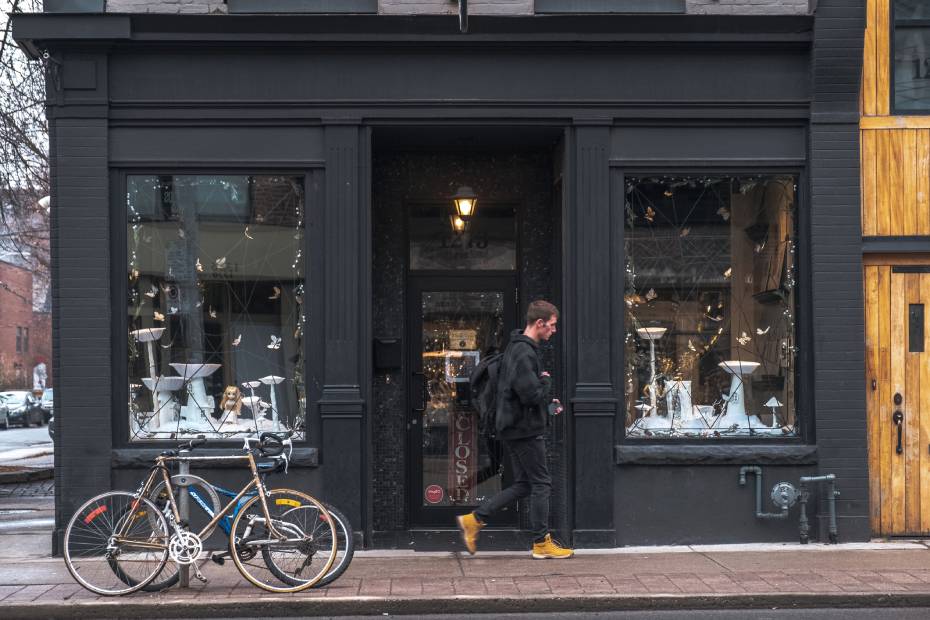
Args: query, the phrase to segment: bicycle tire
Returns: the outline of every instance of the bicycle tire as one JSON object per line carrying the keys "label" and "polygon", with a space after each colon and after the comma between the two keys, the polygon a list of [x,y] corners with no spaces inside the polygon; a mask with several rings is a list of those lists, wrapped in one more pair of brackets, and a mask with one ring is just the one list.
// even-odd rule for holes
{"label": "bicycle tire", "polygon": [[[188,481],[188,487],[195,487],[206,501],[212,504],[213,514],[217,514],[222,508],[219,497],[211,485],[204,479],[198,476],[184,474]],[[159,592],[174,586],[179,582],[180,576],[177,564],[171,562],[162,570],[161,577],[167,572],[169,576],[154,580],[141,588],[144,592]],[[152,487],[148,497],[159,509],[164,509],[167,498],[161,496],[165,491],[165,484],[163,480]],[[216,529],[216,524],[201,538],[205,542]],[[197,561],[201,563],[206,562],[207,558]],[[196,505],[197,501],[191,500],[191,505]],[[174,490],[178,491],[179,487],[174,486]]]}
{"label": "bicycle tire", "polygon": [[[64,555],[66,567],[77,582],[90,591],[107,596],[123,595],[139,590],[157,578],[167,561],[170,530],[167,522],[154,504],[146,498],[137,498],[134,493],[116,491],[100,494],[83,503],[70,519],[64,534]],[[136,549],[148,549],[127,560],[120,560],[121,546],[126,550],[134,548],[132,541],[137,542]],[[117,532],[122,532],[129,542],[116,545],[117,554],[113,554],[111,543]],[[133,519],[133,523],[126,524],[126,517]]]}
{"label": "bicycle tire", "polygon": [[[230,534],[230,554],[240,573],[252,584],[267,591],[279,593],[297,592],[312,587],[328,573],[334,562],[337,552],[335,523],[320,501],[303,492],[286,489],[275,489],[266,492],[265,496],[272,523],[270,529],[261,506],[262,495],[254,497],[242,506],[233,521]],[[279,572],[286,559],[302,561],[305,567],[307,557],[315,564],[307,580],[295,585],[288,584],[282,585],[268,565],[273,564]],[[315,517],[309,528],[299,520],[312,516],[310,510],[295,514],[291,508],[311,505],[316,509],[313,515],[324,515],[323,526],[319,526]],[[317,545],[315,537],[306,533],[317,531],[324,526],[329,536],[324,538],[323,547]],[[271,540],[275,532],[288,536],[282,540]],[[285,568],[284,573],[290,572]]]}
{"label": "bicycle tire", "polygon": [[[337,556],[332,566],[323,578],[310,587],[316,588],[328,585],[340,577],[348,567],[354,555],[354,533],[347,517],[329,503],[323,502],[324,506],[336,524],[337,534]],[[286,573],[269,558],[265,558],[268,563],[269,568],[279,580],[289,585],[297,585],[305,581],[296,576]],[[287,512],[304,510],[304,507],[299,507]]]}

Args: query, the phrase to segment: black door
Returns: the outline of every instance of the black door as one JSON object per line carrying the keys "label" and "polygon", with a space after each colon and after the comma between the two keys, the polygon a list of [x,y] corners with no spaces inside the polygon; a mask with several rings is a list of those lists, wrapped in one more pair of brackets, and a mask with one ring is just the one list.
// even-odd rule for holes
{"label": "black door", "polygon": [[[477,413],[471,403],[468,379],[471,371],[483,356],[505,347],[511,330],[516,324],[516,281],[514,276],[466,275],[412,276],[408,281],[408,334],[410,367],[408,427],[410,490],[410,520],[413,527],[454,527],[454,515],[462,514],[501,489],[502,450],[500,445],[489,441],[479,432]],[[495,525],[516,525],[516,510],[510,510],[495,519]]]}

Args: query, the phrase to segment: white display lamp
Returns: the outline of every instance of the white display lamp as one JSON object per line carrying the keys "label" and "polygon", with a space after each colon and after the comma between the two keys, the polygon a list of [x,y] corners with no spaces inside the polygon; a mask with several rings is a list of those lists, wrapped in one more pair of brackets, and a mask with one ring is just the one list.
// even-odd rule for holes
{"label": "white display lamp", "polygon": [[776,429],[780,428],[777,414],[776,409],[784,406],[774,395],[763,405],[766,407],[770,407],[772,414],[772,419],[771,428]]}
{"label": "white display lamp", "polygon": [[661,339],[667,331],[667,328],[661,327],[644,327],[636,329],[637,335],[641,338],[649,341],[650,351],[650,370],[651,372],[649,381],[650,389],[650,410],[647,415],[654,415],[657,410],[656,360],[655,351],[655,341]]}
{"label": "white display lamp", "polygon": [[209,419],[213,412],[213,406],[212,399],[208,399],[204,384],[204,378],[211,375],[220,368],[222,364],[192,363],[188,364],[182,363],[170,363],[175,370],[188,385],[188,404],[182,408],[182,415],[188,422],[199,413],[199,417],[193,425],[198,430],[212,430],[213,426]]}
{"label": "white display lamp", "polygon": [[272,418],[273,430],[276,432],[281,430],[280,428],[278,410],[276,404],[275,385],[282,383],[286,378],[279,376],[270,375],[261,378],[258,380],[262,383],[270,386]]}
{"label": "white display lamp", "polygon": [[154,341],[160,339],[166,328],[144,328],[130,331],[130,333],[136,341],[145,343],[147,360],[149,368],[149,377],[154,378],[158,376],[154,353]]}
{"label": "white display lamp", "polygon": [[761,363],[748,361],[731,360],[719,362],[719,366],[732,376],[729,394],[726,400],[725,412],[719,417],[714,426],[721,430],[729,428],[735,425],[739,428],[751,429],[754,425],[758,429],[763,426],[758,417],[747,415],[745,407],[745,394],[743,377],[747,377],[760,367]]}

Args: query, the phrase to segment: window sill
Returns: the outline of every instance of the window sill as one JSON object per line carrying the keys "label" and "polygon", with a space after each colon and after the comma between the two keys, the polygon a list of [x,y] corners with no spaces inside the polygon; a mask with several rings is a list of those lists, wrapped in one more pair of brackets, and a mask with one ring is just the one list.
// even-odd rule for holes
{"label": "window sill", "polygon": [[722,444],[710,445],[680,445],[658,444],[640,445],[622,444],[615,446],[615,463],[622,466],[633,465],[743,465],[747,464],[770,465],[809,465],[818,463],[817,445],[784,444],[776,445],[749,445],[745,444],[733,445]]}
{"label": "window sill", "polygon": [[[156,457],[167,449],[173,449],[174,445],[169,445],[164,448],[128,448],[114,449],[111,454],[111,460],[113,468],[146,469],[151,467]],[[314,447],[307,448],[295,448],[291,456],[290,467],[303,468],[311,468],[318,467],[318,449]],[[198,468],[223,469],[246,468],[246,462],[235,460],[223,461],[219,460],[214,462],[198,462]],[[196,449],[192,456],[205,457],[229,456],[238,453],[232,449]]]}

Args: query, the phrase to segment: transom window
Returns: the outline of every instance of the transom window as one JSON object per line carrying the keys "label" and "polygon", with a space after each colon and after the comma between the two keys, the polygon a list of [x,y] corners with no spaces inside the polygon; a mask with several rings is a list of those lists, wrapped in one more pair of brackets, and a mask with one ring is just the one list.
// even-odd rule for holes
{"label": "transom window", "polygon": [[930,4],[925,0],[894,0],[892,13],[894,56],[893,73],[893,111],[900,113],[917,112],[925,113],[930,112]]}

